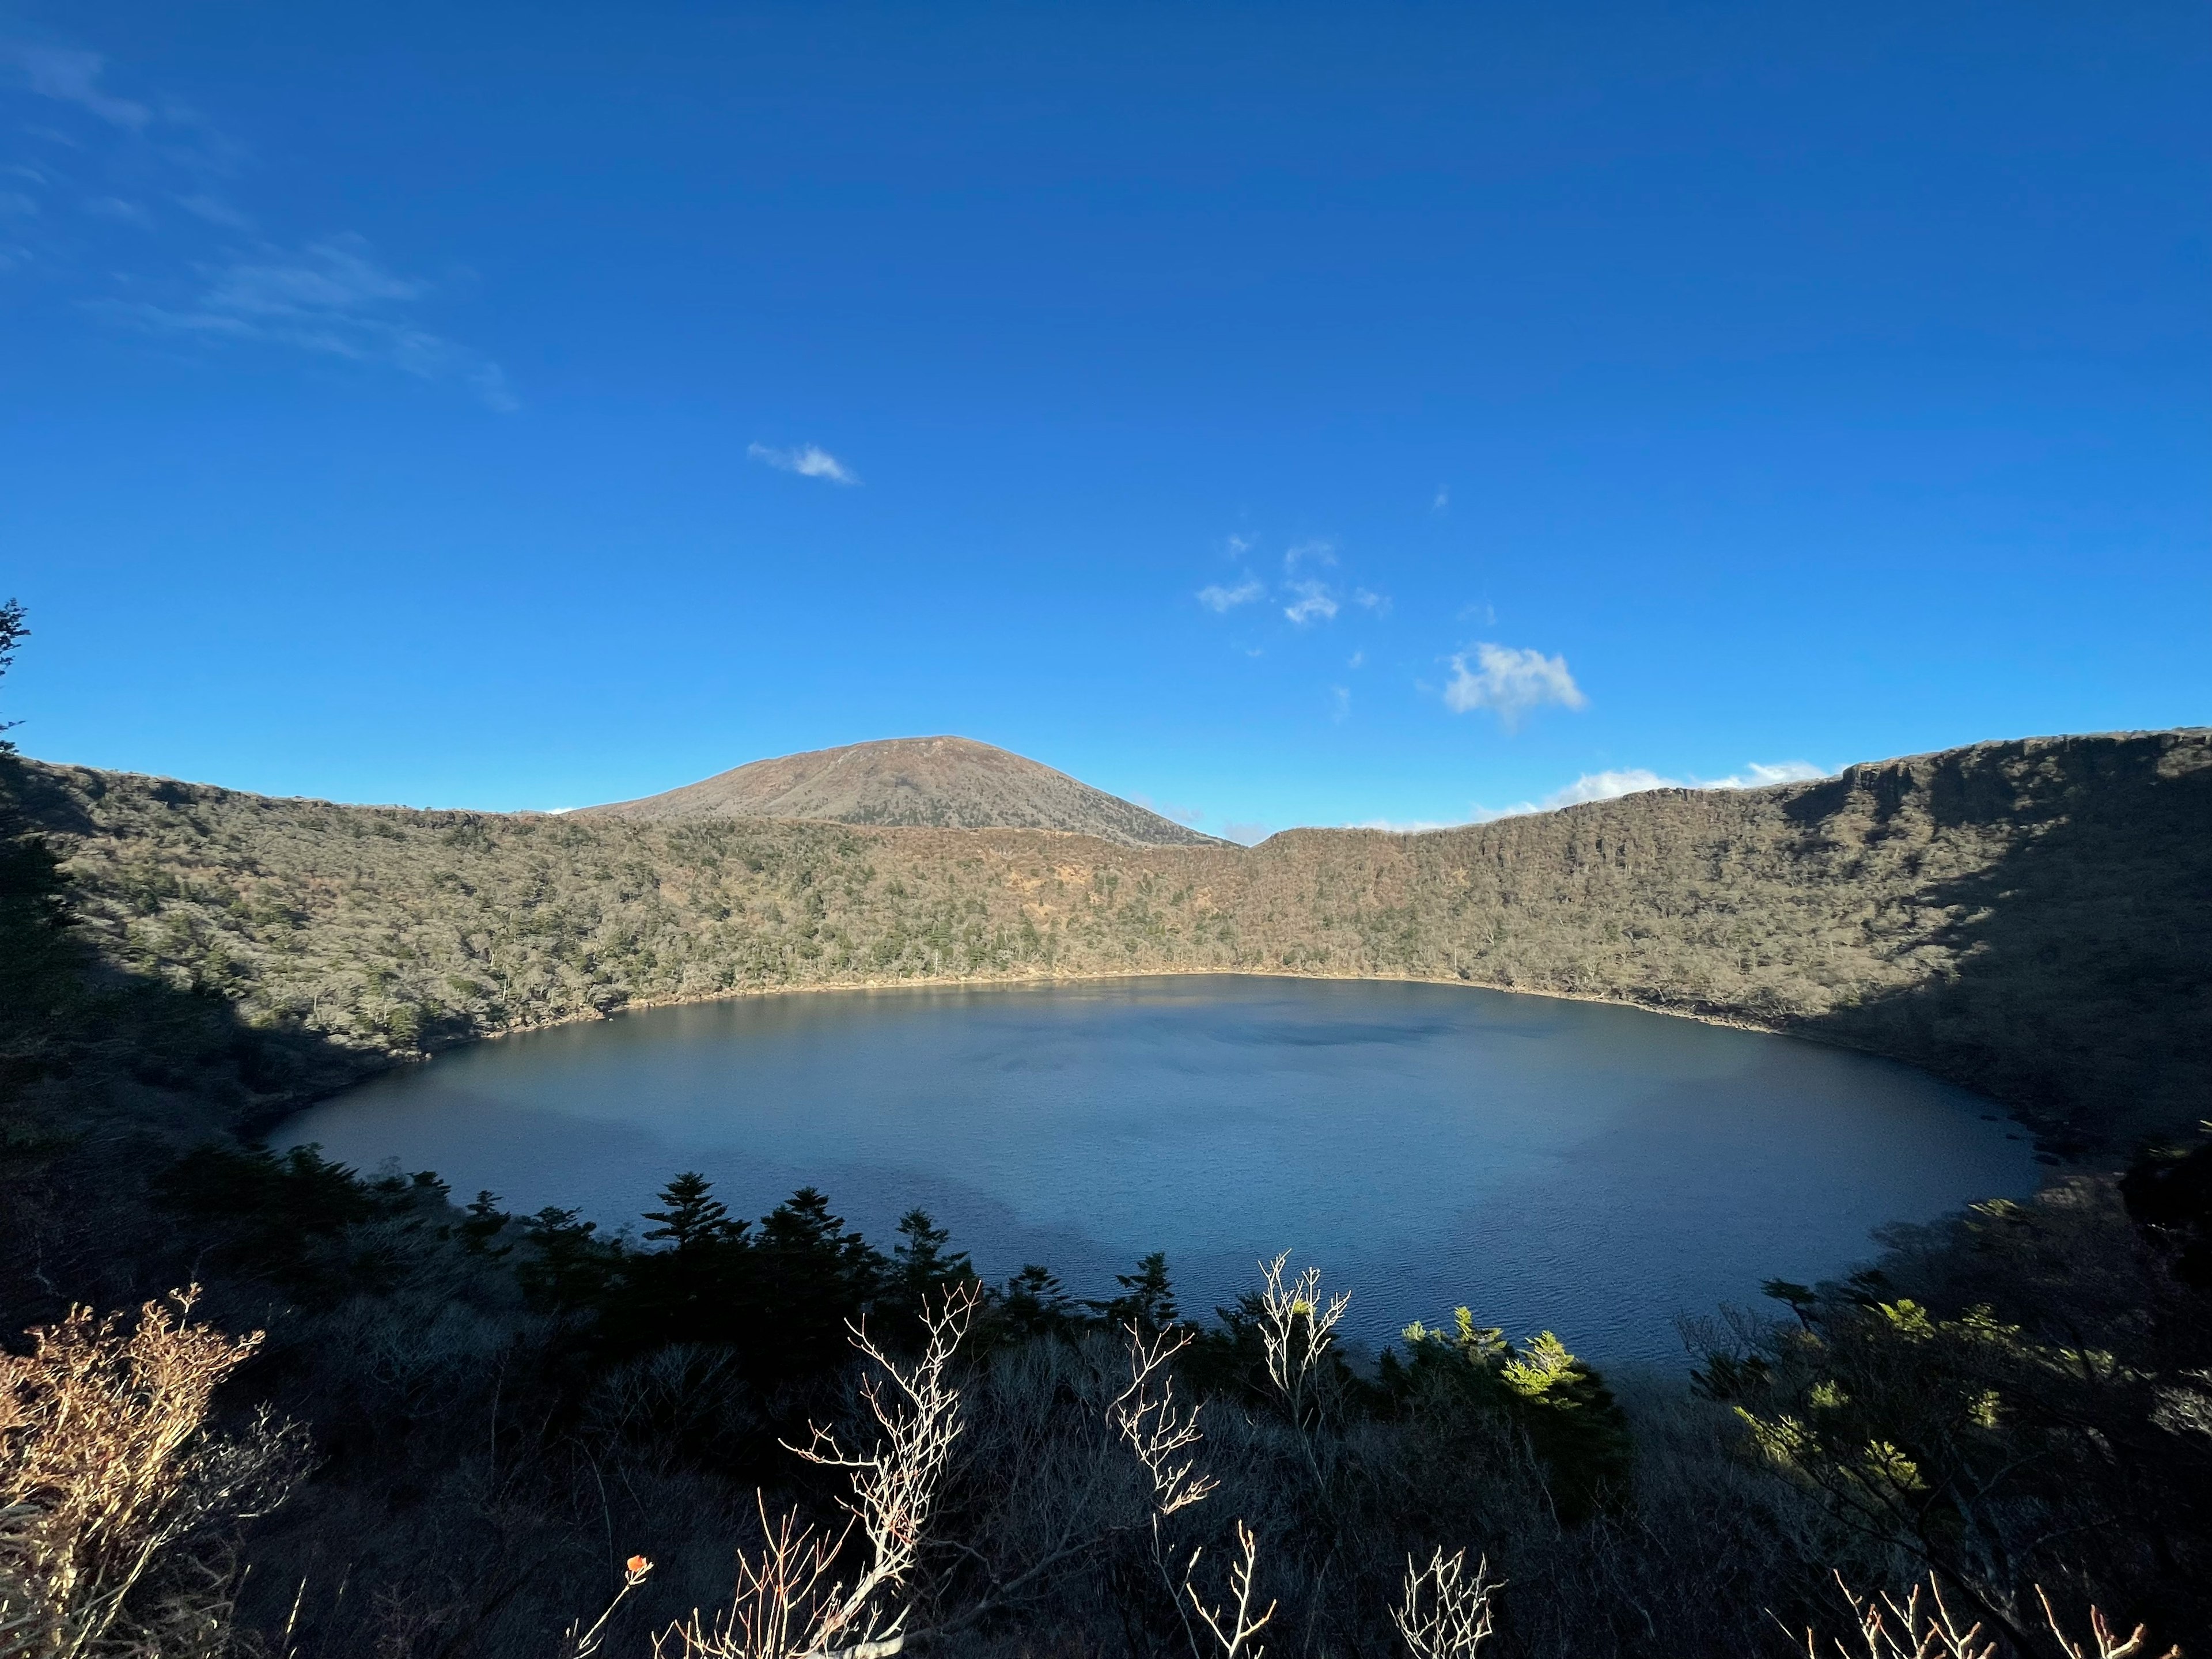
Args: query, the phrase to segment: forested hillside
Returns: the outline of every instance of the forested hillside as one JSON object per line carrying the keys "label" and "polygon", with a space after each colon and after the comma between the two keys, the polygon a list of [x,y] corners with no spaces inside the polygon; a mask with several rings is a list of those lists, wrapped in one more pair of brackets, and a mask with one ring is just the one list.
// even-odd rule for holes
{"label": "forested hillside", "polygon": [[323,1034],[366,1066],[483,1035],[605,1013],[629,1005],[784,988],[970,979],[1224,970],[1415,977],[1610,999],[1844,1042],[1913,1060],[2008,1100],[2060,1142],[2109,1143],[2203,1115],[2212,1047],[2212,732],[2197,731],[2003,742],[1850,769],[1832,781],[1739,793],[1664,791],[1425,836],[1308,829],[1256,847],[1127,848],[1054,831],[888,828],[733,818],[660,823],[331,805],[76,768],[26,764],[24,803],[76,878],[79,913],[110,963],[228,1000],[249,1025]]}

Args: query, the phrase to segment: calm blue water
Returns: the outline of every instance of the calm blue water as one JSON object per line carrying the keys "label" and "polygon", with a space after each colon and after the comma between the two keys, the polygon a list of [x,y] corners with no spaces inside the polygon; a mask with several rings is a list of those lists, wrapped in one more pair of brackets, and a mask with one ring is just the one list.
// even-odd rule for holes
{"label": "calm blue water", "polygon": [[1622,1008],[1448,987],[1220,976],[1058,986],[790,994],[653,1011],[482,1044],[360,1086],[292,1120],[279,1144],[315,1141],[348,1164],[437,1170],[464,1198],[488,1187],[518,1210],[574,1205],[610,1226],[632,1220],[672,1174],[699,1168],[738,1213],[760,1215],[801,1183],[823,1188],[839,1212],[887,1247],[896,1215],[916,1203],[932,1211],[990,1277],[1042,1261],[1079,1294],[1101,1294],[1146,1251],[1164,1249],[1186,1312],[1206,1311],[1254,1283],[1255,1258],[1288,1247],[1355,1297],[1346,1330],[1372,1344],[1462,1303],[1516,1336],[1549,1328],[1596,1361],[1679,1361],[1675,1315],[1755,1298],[1762,1278],[1819,1279],[1871,1255],[1870,1228],[2035,1188],[2031,1147],[1987,1103],[1894,1062]]}

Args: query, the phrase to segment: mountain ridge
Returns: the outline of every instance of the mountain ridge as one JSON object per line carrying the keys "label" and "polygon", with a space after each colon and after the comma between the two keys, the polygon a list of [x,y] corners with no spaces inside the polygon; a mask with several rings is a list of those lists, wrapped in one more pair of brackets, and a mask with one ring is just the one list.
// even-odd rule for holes
{"label": "mountain ridge", "polygon": [[1663,790],[1427,833],[1292,829],[1259,844],[1136,846],[1035,828],[951,829],[708,816],[671,820],[336,805],[19,759],[0,769],[72,878],[82,935],[118,972],[223,999],[243,1021],[356,1073],[475,1038],[655,1003],[799,988],[1230,971],[1427,980],[1612,1000],[1839,1043],[1908,1061],[2012,1104],[2057,1146],[2112,1146],[2201,1118],[2212,1083],[2212,732],[2184,730],[1997,741],[1846,768],[1830,779],[1744,791]]}

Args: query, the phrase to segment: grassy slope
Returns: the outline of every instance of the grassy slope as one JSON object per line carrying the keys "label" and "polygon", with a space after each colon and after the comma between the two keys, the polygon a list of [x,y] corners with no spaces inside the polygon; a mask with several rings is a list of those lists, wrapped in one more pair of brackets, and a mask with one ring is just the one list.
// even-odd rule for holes
{"label": "grassy slope", "polygon": [[750,819],[665,824],[331,805],[33,763],[26,803],[67,859],[99,949],[114,965],[222,998],[250,1024],[321,1032],[366,1068],[398,1054],[653,1001],[770,988],[930,979],[1231,970],[1422,977],[1613,999],[1850,1042],[1915,1061],[2014,1103],[2058,1139],[2106,1145],[2204,1115],[2212,1064],[2212,732],[2005,742],[1850,769],[1836,780],[1735,794],[1666,791],[1419,837],[1352,830],[1295,830],[1258,848],[1122,848],[1059,832],[871,828]]}

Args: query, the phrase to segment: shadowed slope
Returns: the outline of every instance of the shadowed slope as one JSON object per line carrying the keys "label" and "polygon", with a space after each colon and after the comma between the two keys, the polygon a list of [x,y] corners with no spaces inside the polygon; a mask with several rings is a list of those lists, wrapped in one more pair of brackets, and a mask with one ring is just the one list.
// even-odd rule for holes
{"label": "shadowed slope", "polygon": [[1063,830],[1129,846],[1212,844],[1213,839],[1012,752],[956,736],[874,741],[754,762],[691,785],[644,799],[587,809],[587,814],[642,821],[731,817],[797,818],[852,823],[964,829],[1025,828]]}

